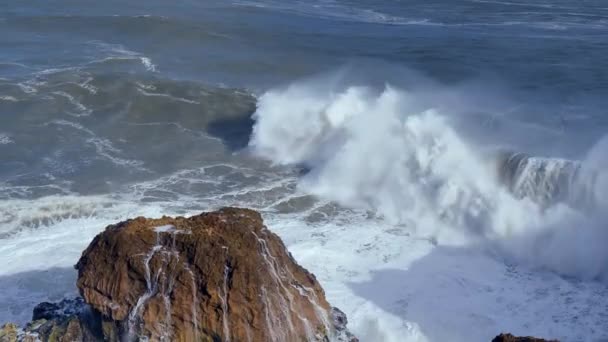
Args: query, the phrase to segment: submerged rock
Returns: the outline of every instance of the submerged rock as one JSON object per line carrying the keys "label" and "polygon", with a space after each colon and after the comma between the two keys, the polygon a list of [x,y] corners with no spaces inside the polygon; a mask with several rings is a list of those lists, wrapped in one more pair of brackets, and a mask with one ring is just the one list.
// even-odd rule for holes
{"label": "submerged rock", "polygon": [[333,307],[332,310],[332,314],[333,324],[336,330],[335,339],[338,342],[359,342],[359,339],[354,336],[347,328],[347,323],[348,323],[346,314],[337,308]]}
{"label": "submerged rock", "polygon": [[556,340],[547,340],[539,338],[531,337],[517,337],[511,334],[500,334],[493,339],[492,342],[560,342]]}
{"label": "submerged rock", "polygon": [[259,214],[251,210],[227,208],[219,211],[186,218],[182,217],[154,219],[138,218],[110,226],[93,240],[76,266],[79,276],[77,285],[85,301],[102,316],[102,328],[105,339],[110,341],[147,339],[158,341],[326,341],[334,340],[356,341],[346,330],[346,317],[332,309],[325,298],[324,292],[314,276],[296,263],[278,236],[266,229]]}

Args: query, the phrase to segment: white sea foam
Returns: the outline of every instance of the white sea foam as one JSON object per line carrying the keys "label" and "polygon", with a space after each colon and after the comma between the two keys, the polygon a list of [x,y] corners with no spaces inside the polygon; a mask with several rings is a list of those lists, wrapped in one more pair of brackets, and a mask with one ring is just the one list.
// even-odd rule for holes
{"label": "white sea foam", "polygon": [[19,100],[13,96],[5,95],[2,96],[0,96],[0,101],[12,102],[16,102]]}
{"label": "white sea foam", "polygon": [[[608,277],[608,252],[599,247],[608,237],[601,225],[604,216],[601,211],[581,212],[562,203],[543,208],[528,198],[516,198],[498,180],[494,158],[488,158],[460,137],[443,113],[430,107],[420,110],[420,105],[410,93],[388,86],[379,90],[358,86],[345,86],[326,90],[327,86],[304,81],[282,89],[271,90],[260,97],[257,111],[254,115],[256,122],[250,145],[257,154],[280,164],[306,164],[311,171],[301,179],[299,187],[302,191],[338,202],[345,206],[378,212],[389,222],[406,225],[419,236],[429,238],[443,245],[489,244],[504,249],[504,255],[533,265],[550,268],[558,272],[587,279]],[[605,202],[606,176],[601,173],[593,177],[593,192],[602,207]],[[597,147],[603,153],[606,147]]]}
{"label": "white sea foam", "polygon": [[104,52],[110,56],[104,58],[90,62],[89,64],[103,63],[108,61],[117,60],[139,60],[146,70],[153,72],[157,72],[157,67],[150,58],[143,55],[142,54],[128,49],[122,45],[118,44],[109,44],[104,42],[98,41],[90,41],[89,43],[97,46]]}
{"label": "white sea foam", "polygon": [[325,223],[318,225],[306,224],[296,214],[290,219],[283,216],[270,215],[265,218],[269,227],[283,238],[297,261],[315,274],[321,283],[330,302],[347,313],[351,330],[363,341],[399,342],[404,341],[488,341],[500,331],[508,331],[518,334],[560,338],[567,341],[600,339],[608,335],[608,330],[601,322],[601,317],[608,312],[606,308],[608,291],[602,283],[570,281],[551,272],[533,271],[526,267],[506,264],[500,259],[489,256],[483,248],[437,246],[385,221],[349,215],[351,220],[348,224]]}
{"label": "white sea foam", "polygon": [[68,100],[69,103],[72,104],[77,111],[76,113],[70,113],[73,115],[77,117],[82,116],[87,116],[91,114],[92,110],[88,108],[80,102],[73,96],[63,91],[55,91],[57,92],[53,92],[53,94],[60,96]]}
{"label": "white sea foam", "polygon": [[171,225],[162,225],[164,226],[159,226],[154,228],[154,231],[158,233],[165,232],[175,232],[177,231],[175,226]]}
{"label": "white sea foam", "polygon": [[156,72],[156,65],[152,63],[151,59],[147,57],[140,57],[140,60],[141,62],[147,70],[152,72]]}
{"label": "white sea foam", "polygon": [[122,158],[119,155],[123,152],[114,146],[112,142],[108,139],[97,136],[93,131],[76,122],[65,120],[54,120],[47,124],[67,126],[83,132],[90,137],[85,140],[86,142],[94,147],[98,155],[103,158],[108,160],[117,165],[136,169],[142,171],[148,171],[143,165],[142,161],[130,159]]}
{"label": "white sea foam", "polygon": [[33,306],[42,301],[59,300],[67,294],[76,295],[75,282],[76,276],[73,267],[90,241],[108,225],[137,216],[159,217],[168,212],[155,205],[141,206],[132,202],[106,196],[52,196],[34,200],[0,200],[0,233],[10,234],[1,238],[0,250],[0,284],[3,289],[0,293],[0,322],[15,321],[22,323],[30,319]]}
{"label": "white sea foam", "polygon": [[4,133],[0,133],[0,145],[5,145],[13,143],[13,141],[10,137],[10,136]]}
{"label": "white sea foam", "polygon": [[25,84],[28,82],[21,82],[23,83],[18,83],[17,85],[24,93],[29,94],[37,93],[38,90],[34,87],[28,84]]}
{"label": "white sea foam", "polygon": [[192,104],[200,104],[200,102],[195,101],[184,98],[172,96],[173,95],[162,93],[154,93],[146,91],[144,87],[138,87],[137,90],[140,93],[145,96],[158,97],[164,97],[170,99],[174,101],[182,102]]}
{"label": "white sea foam", "polygon": [[425,19],[409,19],[392,15],[368,8],[361,8],[351,5],[347,6],[334,1],[328,2],[324,1],[318,2],[311,6],[311,2],[286,2],[271,0],[249,0],[245,1],[236,1],[234,5],[261,8],[265,8],[304,15],[330,19],[377,24],[400,25],[408,25],[423,24],[428,21]]}

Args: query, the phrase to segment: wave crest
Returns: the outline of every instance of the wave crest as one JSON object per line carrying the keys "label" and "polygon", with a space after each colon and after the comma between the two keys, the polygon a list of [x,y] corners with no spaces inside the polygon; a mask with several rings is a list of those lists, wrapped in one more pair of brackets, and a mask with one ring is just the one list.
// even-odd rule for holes
{"label": "wave crest", "polygon": [[[537,158],[515,153],[496,153],[490,158],[479,152],[484,148],[471,145],[453,128],[447,116],[430,106],[422,110],[412,94],[388,85],[381,89],[355,85],[338,86],[312,82],[299,82],[285,88],[268,91],[259,98],[250,146],[255,153],[278,164],[305,165],[310,171],[302,177],[298,185],[303,191],[337,202],[344,206],[374,211],[389,221],[404,225],[420,236],[431,238],[441,244],[459,245],[477,243],[497,245],[509,256],[567,274],[595,277],[608,275],[608,255],[599,248],[586,249],[585,245],[569,244],[574,227],[583,224],[589,228],[578,236],[595,237],[603,241],[605,236],[598,224],[601,214],[577,199],[587,191],[586,197],[596,198],[597,189],[582,186],[584,178],[579,163],[565,160]],[[601,260],[599,268],[584,265],[597,256]],[[592,214],[584,214],[581,207],[591,210]],[[570,259],[568,266],[559,260]],[[540,248],[537,252],[530,252],[530,248]]]}

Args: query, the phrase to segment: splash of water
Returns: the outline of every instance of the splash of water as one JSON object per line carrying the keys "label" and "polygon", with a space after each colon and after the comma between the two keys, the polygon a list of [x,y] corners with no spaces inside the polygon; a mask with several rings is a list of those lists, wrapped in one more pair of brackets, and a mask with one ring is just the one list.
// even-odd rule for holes
{"label": "splash of water", "polygon": [[[279,164],[305,165],[309,171],[299,182],[300,190],[348,207],[374,211],[390,223],[394,223],[440,244],[449,245],[489,244],[498,247],[508,257],[570,275],[594,278],[608,275],[608,256],[598,248],[589,248],[588,240],[607,241],[600,224],[604,215],[598,208],[605,207],[606,177],[589,176],[592,172],[583,173],[576,162],[528,157],[497,158],[496,153],[488,158],[486,146],[476,146],[462,137],[440,103],[421,104],[412,93],[387,85],[381,89],[356,85],[326,85],[307,81],[268,91],[259,98],[254,127],[249,145],[255,154]],[[581,196],[601,200],[600,205],[590,206],[580,200]],[[583,211],[569,202],[575,202],[585,207]],[[600,267],[593,266],[592,259],[599,259]],[[586,227],[585,231],[576,231],[575,227]]]}
{"label": "splash of water", "polygon": [[[294,325],[291,316],[293,314],[299,319],[306,332],[306,337],[308,341],[318,341],[321,337],[318,332],[315,332],[308,319],[299,314],[300,310],[295,305],[296,301],[288,286],[295,288],[303,298],[305,298],[313,307],[317,317],[323,323],[325,332],[329,334],[333,330],[330,325],[327,312],[319,305],[318,300],[313,290],[294,282],[295,276],[286,268],[281,268],[275,257],[271,253],[266,240],[253,233],[258,242],[261,254],[273,281],[279,291],[279,295],[273,294],[274,301],[270,301],[266,289],[262,287],[266,310],[266,321],[271,337],[272,341],[283,341],[290,336],[284,333],[293,331]],[[284,330],[284,326],[281,317],[285,318],[287,326],[290,330]],[[277,305],[282,314],[277,315],[274,311]],[[278,332],[273,328],[275,326],[281,327]]]}
{"label": "splash of water", "polygon": [[[230,269],[229,265],[225,264],[224,267],[223,277],[222,290],[218,292],[222,307],[222,321],[224,336],[224,342],[231,342],[230,334],[228,314],[228,291],[227,287],[229,274],[230,273]],[[227,247],[223,248],[227,251]]]}
{"label": "splash of water", "polygon": [[[146,292],[139,297],[136,304],[129,313],[127,337],[129,341],[148,337],[142,335],[143,325],[144,321],[142,316],[146,305],[151,298],[159,296],[163,302],[165,315],[164,319],[154,323],[159,325],[159,330],[162,335],[158,337],[162,341],[171,341],[173,333],[172,320],[172,309],[170,296],[173,290],[180,267],[191,275],[192,285],[192,321],[194,328],[194,337],[198,336],[198,326],[197,293],[196,279],[191,269],[186,261],[181,262],[179,254],[176,248],[176,235],[181,232],[172,225],[167,225],[154,228],[156,235],[156,243],[144,257],[143,262],[145,272],[146,288]],[[160,265],[156,270],[152,270],[151,263],[155,257],[160,259]],[[168,234],[171,237],[170,243],[166,246],[162,238]]]}
{"label": "splash of water", "polygon": [[197,281],[196,277],[189,266],[184,262],[184,269],[189,275],[191,279],[191,293],[193,301],[191,307],[191,313],[192,317],[191,319],[193,327],[193,335],[195,340],[199,341],[199,324],[198,305],[199,307],[198,294]]}

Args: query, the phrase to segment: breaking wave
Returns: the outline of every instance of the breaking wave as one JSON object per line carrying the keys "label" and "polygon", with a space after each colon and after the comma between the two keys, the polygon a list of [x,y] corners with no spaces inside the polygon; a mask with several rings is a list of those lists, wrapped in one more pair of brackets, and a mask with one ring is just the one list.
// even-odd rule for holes
{"label": "breaking wave", "polygon": [[400,225],[439,244],[464,246],[479,245],[500,250],[501,257],[550,269],[565,275],[596,279],[608,276],[608,252],[602,247],[608,239],[601,210],[608,202],[604,195],[608,189],[608,177],[601,171],[606,144],[600,142],[585,160],[576,162],[561,159],[541,158],[501,151],[498,147],[491,149],[473,144],[460,134],[440,103],[423,108],[413,93],[388,85],[379,88],[357,85],[342,85],[305,81],[266,92],[259,98],[254,127],[249,146],[255,154],[282,165],[304,165],[308,171],[299,182],[299,189],[348,207],[374,211],[388,221]]}

